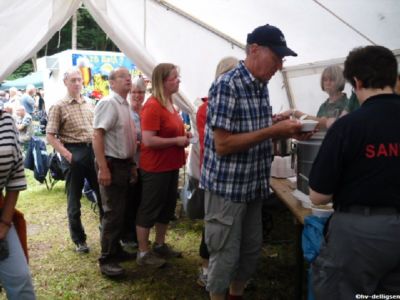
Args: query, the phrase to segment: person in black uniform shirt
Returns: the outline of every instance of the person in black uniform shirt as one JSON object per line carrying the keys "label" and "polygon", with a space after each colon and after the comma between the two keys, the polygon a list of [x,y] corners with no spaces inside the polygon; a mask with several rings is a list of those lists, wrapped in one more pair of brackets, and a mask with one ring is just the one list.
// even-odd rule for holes
{"label": "person in black uniform shirt", "polygon": [[315,204],[325,204],[332,200],[335,211],[330,220],[325,239],[319,256],[312,265],[313,288],[317,299],[356,299],[355,294],[371,295],[376,294],[385,294],[389,295],[400,294],[400,120],[400,96],[394,94],[398,68],[396,58],[390,50],[380,46],[367,46],[362,48],[357,48],[350,52],[345,61],[344,75],[353,87],[361,105],[359,109],[337,120],[328,131],[312,168],[309,180],[311,202]]}

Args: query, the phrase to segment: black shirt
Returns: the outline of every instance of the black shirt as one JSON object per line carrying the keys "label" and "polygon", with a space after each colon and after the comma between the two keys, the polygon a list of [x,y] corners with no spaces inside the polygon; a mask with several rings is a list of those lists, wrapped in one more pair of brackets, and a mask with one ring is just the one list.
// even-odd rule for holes
{"label": "black shirt", "polygon": [[400,208],[400,96],[393,94],[382,94],[368,98],[359,109],[337,120],[328,131],[315,160],[310,174],[309,185],[314,191],[324,194],[333,194],[333,201],[335,209],[339,205],[343,207],[355,204],[369,206],[388,206]]}

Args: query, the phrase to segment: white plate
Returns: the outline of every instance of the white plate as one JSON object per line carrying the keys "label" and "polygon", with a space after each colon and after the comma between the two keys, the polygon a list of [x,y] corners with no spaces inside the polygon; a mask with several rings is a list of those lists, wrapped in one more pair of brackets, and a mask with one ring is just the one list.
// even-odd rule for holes
{"label": "white plate", "polygon": [[309,132],[314,130],[316,127],[318,123],[318,121],[312,120],[300,120],[301,124],[302,124],[301,131],[305,132]]}
{"label": "white plate", "polygon": [[312,205],[311,208],[313,216],[314,215],[318,217],[328,217],[335,211],[331,208],[332,209],[320,208],[316,207]]}
{"label": "white plate", "polygon": [[308,195],[305,194],[299,190],[297,190],[297,189],[293,191],[292,194],[296,199],[300,201],[302,206],[305,208],[311,208],[312,204],[311,200],[310,200]]}

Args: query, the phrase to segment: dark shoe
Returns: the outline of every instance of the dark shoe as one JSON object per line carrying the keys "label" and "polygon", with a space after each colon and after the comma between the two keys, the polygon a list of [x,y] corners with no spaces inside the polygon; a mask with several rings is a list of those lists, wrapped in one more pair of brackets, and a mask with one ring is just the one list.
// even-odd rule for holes
{"label": "dark shoe", "polygon": [[103,275],[110,277],[117,277],[123,275],[125,271],[124,270],[119,264],[115,263],[103,263],[105,264],[100,264],[100,270]]}
{"label": "dark shoe", "polygon": [[155,243],[154,243],[152,248],[154,253],[155,253],[161,257],[166,258],[171,258],[182,257],[182,252],[176,251],[174,250],[165,243],[162,245],[161,246]]}
{"label": "dark shoe", "polygon": [[148,266],[152,267],[159,268],[165,265],[166,263],[166,261],[162,258],[161,258],[156,255],[151,251],[149,251],[142,257],[141,258],[139,253],[140,252],[138,252],[136,261],[138,265],[143,266]]}
{"label": "dark shoe", "polygon": [[83,243],[78,243],[76,246],[76,252],[81,253],[89,253],[90,249],[87,245],[86,242],[81,242]]}
{"label": "dark shoe", "polygon": [[244,288],[246,289],[244,290],[254,290],[256,288],[256,284],[253,279],[254,278],[249,278],[251,279],[248,279],[246,283]]}
{"label": "dark shoe", "polygon": [[131,253],[121,250],[115,257],[116,261],[121,262],[132,260],[136,259],[136,253]]}

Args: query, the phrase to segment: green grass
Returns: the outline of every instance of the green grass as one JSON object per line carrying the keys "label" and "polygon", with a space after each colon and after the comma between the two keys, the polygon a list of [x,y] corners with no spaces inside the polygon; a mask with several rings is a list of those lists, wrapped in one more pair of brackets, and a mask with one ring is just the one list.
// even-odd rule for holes
{"label": "green grass", "polygon": [[[105,278],[100,274],[97,261],[100,251],[99,240],[98,217],[90,208],[90,203],[86,198],[82,198],[82,220],[88,237],[87,241],[92,251],[86,255],[80,255],[74,252],[74,246],[69,236],[66,208],[66,197],[64,193],[64,182],[58,182],[52,191],[48,191],[44,184],[40,184],[34,180],[31,172],[27,170],[29,189],[21,193],[17,206],[25,215],[28,226],[28,239],[30,258],[30,266],[38,299],[181,299],[208,299],[207,293],[196,284],[197,274],[200,261],[198,250],[201,234],[202,223],[191,221],[183,217],[172,223],[166,241],[183,252],[184,258],[171,260],[165,268],[157,270],[151,270],[137,266],[134,261],[123,264],[127,271],[127,277],[117,281]],[[270,242],[264,245],[262,257],[257,272],[254,277],[254,287],[246,292],[245,299],[293,299],[295,264],[293,249],[294,228],[291,215],[284,210],[276,210],[274,214],[274,230],[266,237]]]}

